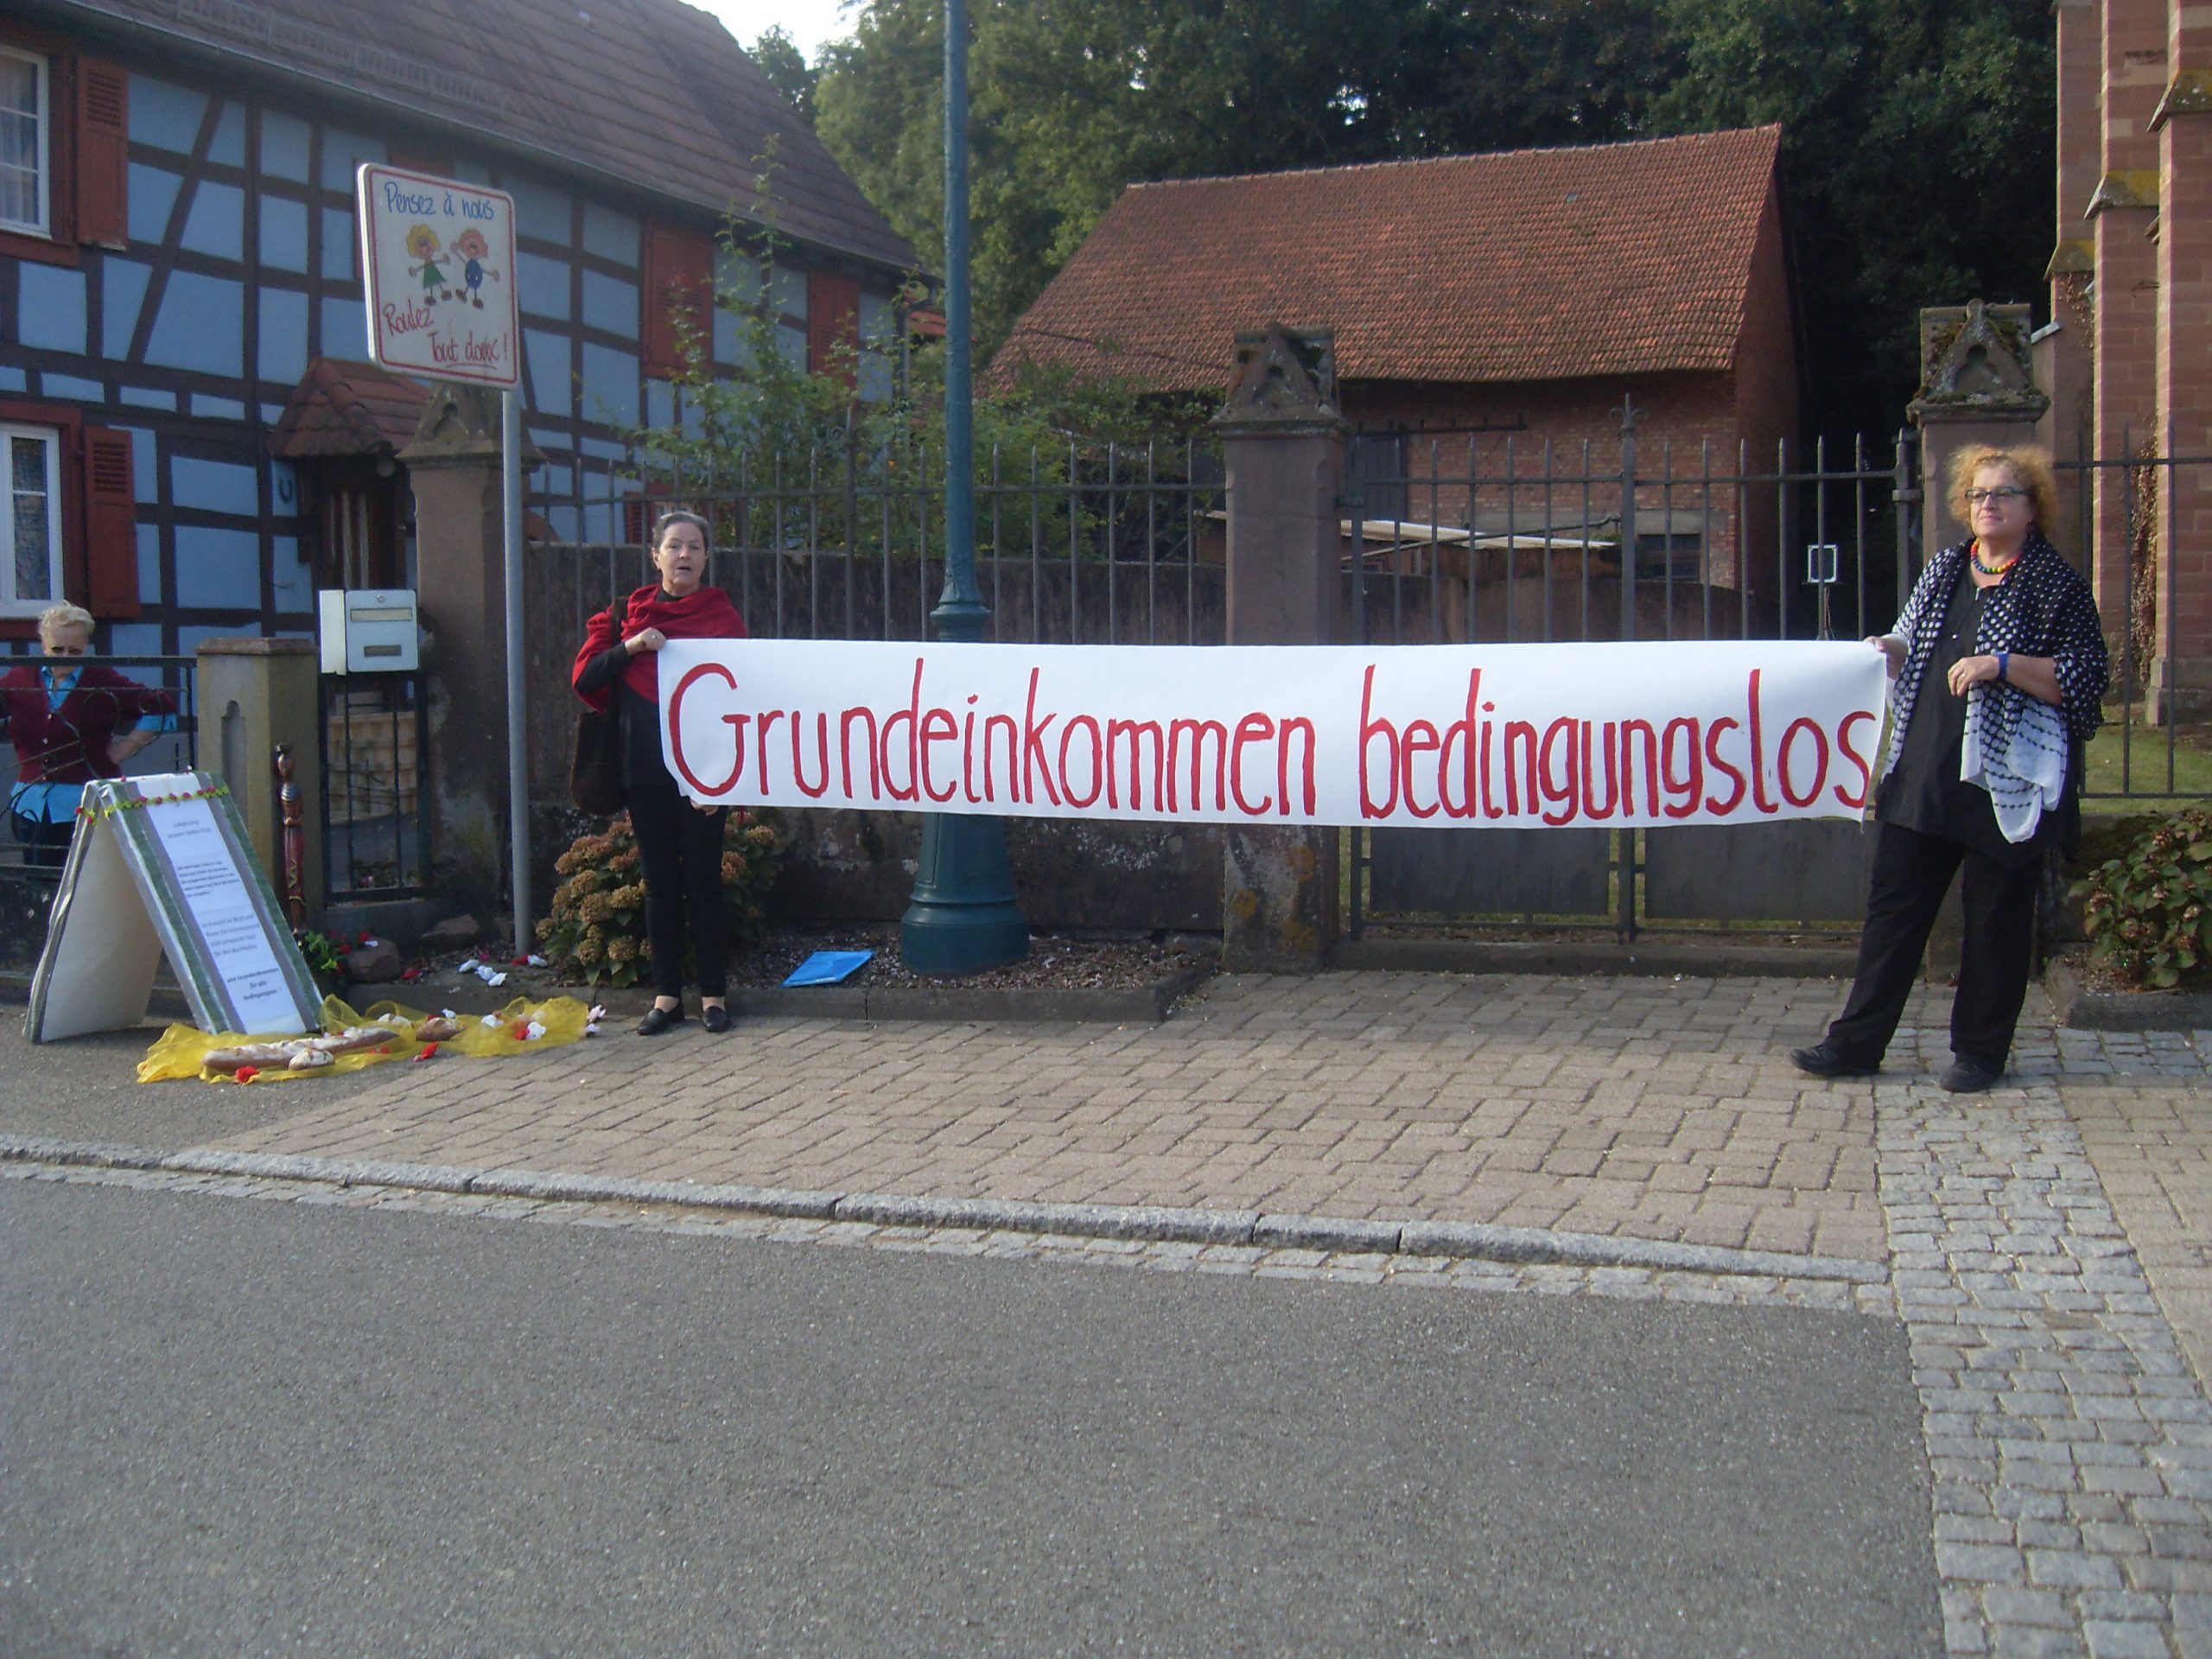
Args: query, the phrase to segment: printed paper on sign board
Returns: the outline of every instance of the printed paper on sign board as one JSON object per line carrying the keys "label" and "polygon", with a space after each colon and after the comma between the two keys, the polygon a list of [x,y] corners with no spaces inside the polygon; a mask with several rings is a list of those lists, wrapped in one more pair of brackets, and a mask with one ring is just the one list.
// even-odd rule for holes
{"label": "printed paper on sign board", "polygon": [[43,950],[33,979],[25,1031],[34,1043],[136,1024],[147,1012],[156,969],[165,952],[201,1029],[296,1033],[313,1028],[321,1001],[226,788],[204,772],[189,772],[96,781],[86,786],[75,836],[59,884]]}

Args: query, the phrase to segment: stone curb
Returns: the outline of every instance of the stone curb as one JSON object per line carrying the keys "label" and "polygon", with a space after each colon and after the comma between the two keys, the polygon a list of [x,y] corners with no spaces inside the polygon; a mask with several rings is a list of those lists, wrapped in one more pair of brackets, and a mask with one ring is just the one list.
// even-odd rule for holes
{"label": "stone curb", "polygon": [[1255,1248],[1453,1257],[1514,1263],[1619,1268],[1863,1284],[1887,1283],[1890,1269],[1883,1263],[1491,1224],[1440,1222],[1393,1223],[1220,1210],[860,1194],[293,1155],[257,1154],[198,1147],[171,1153],[116,1144],[0,1134],[0,1161],[391,1187],[563,1202],[656,1203],[767,1217],[931,1230],[954,1228]]}
{"label": "stone curb", "polygon": [[2054,957],[2046,967],[2044,982],[2057,1023],[2069,1028],[2135,1032],[2184,1032],[2212,1028],[2212,995],[2166,991],[2107,993],[2089,990],[2065,959]]}

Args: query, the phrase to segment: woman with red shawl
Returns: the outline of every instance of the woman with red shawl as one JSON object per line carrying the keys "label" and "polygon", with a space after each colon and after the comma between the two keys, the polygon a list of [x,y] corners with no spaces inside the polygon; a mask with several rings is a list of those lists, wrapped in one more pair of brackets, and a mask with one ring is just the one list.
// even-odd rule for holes
{"label": "woman with red shawl", "polygon": [[747,633],[741,615],[722,589],[704,585],[708,556],[707,524],[695,514],[671,511],[656,523],[651,556],[660,580],[591,619],[572,674],[575,690],[594,709],[617,709],[626,800],[640,855],[655,1003],[637,1028],[641,1035],[656,1036],[683,1021],[683,973],[687,920],[696,958],[702,1024],[710,1033],[727,1031],[727,903],[721,880],[724,809],[688,804],[662,759],[656,654],[670,639],[742,639]]}

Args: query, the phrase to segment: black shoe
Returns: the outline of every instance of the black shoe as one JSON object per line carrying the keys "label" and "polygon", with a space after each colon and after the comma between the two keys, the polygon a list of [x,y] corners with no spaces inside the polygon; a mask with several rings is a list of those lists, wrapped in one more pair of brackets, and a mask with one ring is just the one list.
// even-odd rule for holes
{"label": "black shoe", "polygon": [[1825,1040],[1819,1045],[1791,1050],[1789,1058],[1800,1071],[1814,1076],[1827,1077],[1847,1077],[1875,1075],[1879,1070],[1879,1059],[1869,1060],[1853,1056]]}
{"label": "black shoe", "polygon": [[728,1032],[730,1023],[730,1016],[727,1005],[704,1006],[701,1017],[703,1028],[708,1033],[719,1034]]}
{"label": "black shoe", "polygon": [[1951,1093],[1975,1093],[1986,1091],[1999,1080],[2003,1074],[2003,1067],[1976,1058],[1958,1056],[1939,1078],[1940,1087]]}
{"label": "black shoe", "polygon": [[664,1008],[657,1006],[649,1010],[637,1027],[638,1034],[648,1037],[655,1036],[683,1021],[684,1016],[680,1005],[674,1008]]}

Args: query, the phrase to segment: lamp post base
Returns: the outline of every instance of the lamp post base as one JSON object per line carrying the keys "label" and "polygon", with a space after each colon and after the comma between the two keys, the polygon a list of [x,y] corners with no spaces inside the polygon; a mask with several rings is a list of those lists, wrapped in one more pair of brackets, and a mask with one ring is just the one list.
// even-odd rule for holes
{"label": "lamp post base", "polygon": [[1029,953],[1029,927],[1014,897],[1003,822],[995,818],[939,814],[925,817],[916,887],[900,924],[900,957],[909,970],[927,975],[957,975],[1019,961]]}

